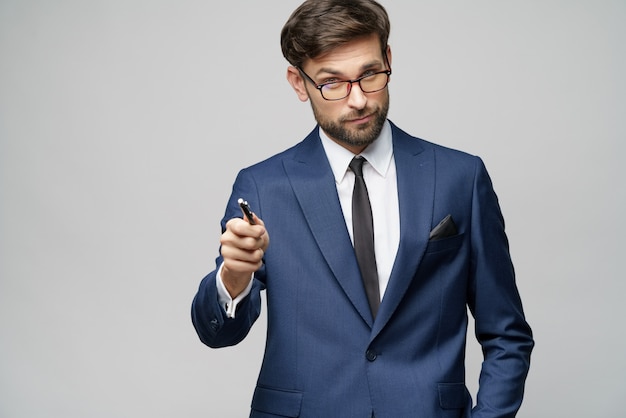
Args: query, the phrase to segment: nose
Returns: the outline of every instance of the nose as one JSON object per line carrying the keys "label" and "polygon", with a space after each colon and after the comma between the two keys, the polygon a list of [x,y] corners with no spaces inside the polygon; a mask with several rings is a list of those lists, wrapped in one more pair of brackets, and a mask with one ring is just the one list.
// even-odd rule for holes
{"label": "nose", "polygon": [[366,106],[367,102],[367,97],[361,89],[359,82],[354,82],[349,93],[348,98],[348,106],[357,109],[362,109]]}

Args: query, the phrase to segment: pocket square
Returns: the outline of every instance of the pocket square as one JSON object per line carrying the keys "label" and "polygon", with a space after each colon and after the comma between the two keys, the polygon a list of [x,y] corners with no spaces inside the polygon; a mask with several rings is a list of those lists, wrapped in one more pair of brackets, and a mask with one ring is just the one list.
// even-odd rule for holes
{"label": "pocket square", "polygon": [[429,240],[437,240],[452,236],[457,234],[457,227],[452,217],[449,213],[447,216],[443,218],[441,222],[431,231],[429,236]]}

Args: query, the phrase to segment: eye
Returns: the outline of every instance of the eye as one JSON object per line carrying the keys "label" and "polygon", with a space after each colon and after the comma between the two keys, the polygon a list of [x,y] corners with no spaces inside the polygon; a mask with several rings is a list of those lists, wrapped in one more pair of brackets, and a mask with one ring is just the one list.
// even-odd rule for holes
{"label": "eye", "polygon": [[346,82],[338,81],[333,81],[329,82],[325,82],[322,87],[323,87],[323,89],[327,91],[331,90],[335,90],[341,88],[345,83]]}

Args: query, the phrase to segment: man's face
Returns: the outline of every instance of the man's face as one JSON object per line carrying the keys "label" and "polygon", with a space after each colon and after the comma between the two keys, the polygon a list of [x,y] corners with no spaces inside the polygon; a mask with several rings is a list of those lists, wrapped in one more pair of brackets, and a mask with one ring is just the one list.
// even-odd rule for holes
{"label": "man's face", "polygon": [[[322,129],[333,140],[356,154],[360,153],[363,149],[376,140],[386,119],[389,106],[389,96],[387,87],[374,93],[364,93],[358,83],[354,83],[347,98],[335,101],[326,101],[312,83],[303,76],[292,66],[288,71],[288,78],[301,100],[310,99],[315,118]],[[381,50],[379,39],[375,34],[371,36],[357,39],[335,49],[321,57],[307,60],[302,69],[307,74],[318,84],[336,81],[353,80],[372,73],[389,69],[384,55]],[[390,61],[390,50],[388,56]]]}

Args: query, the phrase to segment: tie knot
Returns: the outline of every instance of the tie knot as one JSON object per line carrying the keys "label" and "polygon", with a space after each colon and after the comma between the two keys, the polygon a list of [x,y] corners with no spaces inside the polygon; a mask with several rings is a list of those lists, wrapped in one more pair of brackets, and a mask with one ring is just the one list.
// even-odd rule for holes
{"label": "tie knot", "polygon": [[361,157],[354,157],[351,161],[349,165],[350,169],[354,172],[355,176],[361,177],[363,176],[362,167],[365,161],[366,161],[365,158]]}

